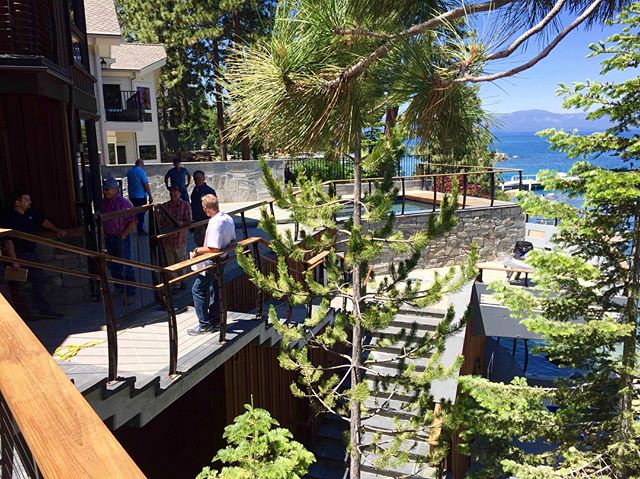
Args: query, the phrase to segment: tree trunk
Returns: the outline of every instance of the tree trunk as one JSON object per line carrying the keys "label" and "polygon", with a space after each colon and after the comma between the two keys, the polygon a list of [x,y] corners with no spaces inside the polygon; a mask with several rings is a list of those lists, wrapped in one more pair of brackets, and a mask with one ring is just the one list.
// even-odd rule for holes
{"label": "tree trunk", "polygon": [[[361,297],[361,272],[359,263],[353,263],[352,282],[353,317],[354,321],[352,338],[351,373],[351,388],[355,387],[361,382],[362,338],[360,305]],[[360,473],[361,413],[361,401],[353,400],[351,405],[350,418],[350,479],[360,479]],[[361,174],[361,131],[357,129],[354,144],[354,194],[353,233],[361,235],[361,199],[362,195]]]}
{"label": "tree trunk", "polygon": [[[627,290],[626,323],[634,326],[634,332],[626,337],[623,342],[622,364],[621,385],[624,391],[620,400],[621,422],[621,441],[629,445],[633,440],[633,433],[634,417],[632,403],[634,397],[633,380],[633,373],[636,361],[636,334],[635,329],[637,325],[638,311],[638,298],[640,286],[640,213],[639,208],[636,204],[636,213],[634,217],[633,235],[630,270],[631,270],[630,280]],[[628,468],[624,467],[620,474],[621,479],[626,479],[631,476]]]}
{"label": "tree trunk", "polygon": [[[234,43],[238,48],[241,43],[241,36],[242,30],[239,13],[237,10],[232,16],[233,32],[233,39]],[[251,152],[249,139],[247,134],[242,135],[240,142],[241,154],[242,160],[251,160]]]}
{"label": "tree trunk", "polygon": [[220,63],[220,55],[219,51],[218,40],[214,40],[213,45],[214,71],[215,94],[216,98],[216,120],[219,138],[220,157],[222,161],[227,161],[227,150],[225,138],[224,109],[222,95]]}
{"label": "tree trunk", "polygon": [[386,139],[390,139],[392,130],[395,126],[399,110],[399,106],[395,106],[388,109],[386,113],[385,120],[385,128],[384,132]]}

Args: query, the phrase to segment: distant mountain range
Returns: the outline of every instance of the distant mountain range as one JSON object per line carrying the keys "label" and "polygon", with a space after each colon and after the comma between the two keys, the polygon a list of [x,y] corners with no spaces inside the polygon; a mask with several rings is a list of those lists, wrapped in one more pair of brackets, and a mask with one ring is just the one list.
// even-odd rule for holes
{"label": "distant mountain range", "polygon": [[543,110],[525,110],[504,114],[500,114],[496,116],[498,124],[494,129],[495,131],[510,132],[534,132],[549,128],[562,128],[566,130],[577,129],[583,131],[589,131],[602,130],[610,127],[611,123],[607,120],[601,119],[594,121],[586,120],[586,113],[572,113],[562,114],[554,113]]}

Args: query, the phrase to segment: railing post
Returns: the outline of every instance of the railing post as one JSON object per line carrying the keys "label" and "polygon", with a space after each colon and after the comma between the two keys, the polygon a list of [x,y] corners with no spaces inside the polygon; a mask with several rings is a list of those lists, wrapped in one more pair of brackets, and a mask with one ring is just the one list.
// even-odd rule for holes
{"label": "railing post", "polygon": [[241,214],[241,218],[242,222],[244,239],[246,240],[248,237],[248,230],[245,215],[245,211],[242,211]]}
{"label": "railing post", "polygon": [[299,232],[299,223],[296,221],[294,225],[294,241],[296,241],[298,240]]}
{"label": "railing post", "polygon": [[465,171],[463,174],[463,198],[462,209],[466,208],[467,193],[468,181],[467,174]]}
{"label": "railing post", "polygon": [[[161,241],[156,238],[159,233],[158,225],[159,225],[157,214],[157,205],[152,203],[149,213],[149,238],[150,260],[151,264],[158,266],[160,266],[162,262],[166,261],[164,254],[164,249]],[[153,284],[158,284],[163,279],[157,272],[152,272]],[[156,299],[160,300],[161,294],[158,290],[154,291]]]}
{"label": "railing post", "polygon": [[178,336],[176,314],[172,294],[170,282],[172,275],[168,272],[162,272],[163,289],[168,316],[169,334],[169,351],[170,355],[169,360],[169,375],[171,376],[177,374],[178,342]]}
{"label": "railing post", "polygon": [[100,286],[103,303],[103,307],[105,318],[107,336],[108,358],[108,381],[117,381],[118,348],[117,339],[117,326],[111,293],[109,287],[107,275],[107,263],[105,258],[95,258],[98,273],[100,277]]}
{"label": "railing post", "polygon": [[406,193],[405,186],[405,178],[403,177],[401,178],[402,192],[402,199],[401,214],[404,215],[405,213],[405,202],[406,198],[405,197]]}
{"label": "railing post", "polygon": [[490,180],[491,196],[491,200],[490,207],[494,207],[495,195],[495,171],[492,171],[490,175]]}
{"label": "railing post", "polygon": [[519,191],[522,191],[523,185],[522,169],[521,171],[520,169],[518,173],[519,181]]}
{"label": "railing post", "polygon": [[[256,319],[261,319],[263,315],[264,301],[264,291],[260,288],[256,288],[257,293],[256,297],[257,301],[256,308]],[[259,247],[259,243],[255,241],[254,245],[254,258],[256,265],[257,270],[262,274],[261,257]]]}
{"label": "railing post", "polygon": [[272,217],[275,217],[274,207],[274,203],[272,200],[269,204],[270,212]]}
{"label": "railing post", "polygon": [[435,212],[436,208],[437,198],[437,176],[434,175],[432,180],[433,196],[432,212]]}
{"label": "railing post", "polygon": [[216,257],[216,270],[215,279],[217,282],[217,293],[219,296],[218,300],[220,307],[220,335],[219,339],[220,343],[224,342],[226,339],[227,317],[227,308],[225,296],[224,291],[224,278],[221,261],[220,257]]}

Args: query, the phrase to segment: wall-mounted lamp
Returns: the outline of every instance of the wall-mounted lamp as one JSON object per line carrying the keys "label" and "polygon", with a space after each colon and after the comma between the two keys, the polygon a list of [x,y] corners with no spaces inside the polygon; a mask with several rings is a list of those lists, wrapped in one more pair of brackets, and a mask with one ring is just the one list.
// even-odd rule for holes
{"label": "wall-mounted lamp", "polygon": [[101,64],[101,69],[103,70],[107,69],[107,64],[106,60],[102,57],[101,56],[100,66]]}

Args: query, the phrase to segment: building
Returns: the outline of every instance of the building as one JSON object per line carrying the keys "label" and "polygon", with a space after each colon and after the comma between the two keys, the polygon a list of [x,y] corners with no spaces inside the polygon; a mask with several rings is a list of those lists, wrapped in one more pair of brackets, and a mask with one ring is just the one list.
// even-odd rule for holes
{"label": "building", "polygon": [[160,69],[166,62],[165,48],[161,45],[133,43],[125,43],[117,16],[115,6],[112,0],[85,0],[85,13],[87,21],[87,34],[89,61],[92,74],[96,77],[96,95],[100,117],[100,121],[96,124],[99,148],[103,164],[130,164],[140,157],[148,162],[160,162],[160,143],[156,97],[159,87]]}
{"label": "building", "polygon": [[[81,0],[7,0],[0,5],[0,196],[4,199],[14,189],[21,188],[29,192],[37,208],[56,224],[67,229],[83,224],[82,215],[89,214],[89,202],[92,190],[87,177],[99,182],[99,169],[94,126],[98,111],[94,90],[95,79],[90,72],[83,5]],[[95,173],[89,177],[89,169]]]}

